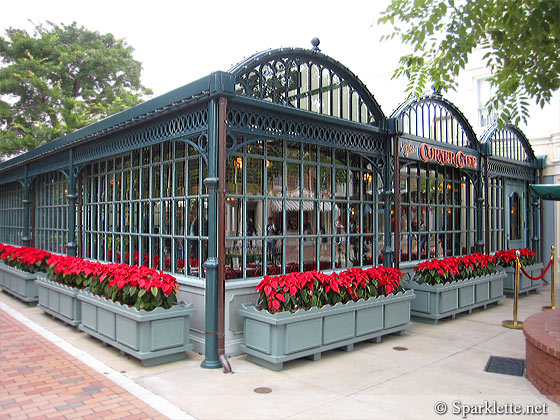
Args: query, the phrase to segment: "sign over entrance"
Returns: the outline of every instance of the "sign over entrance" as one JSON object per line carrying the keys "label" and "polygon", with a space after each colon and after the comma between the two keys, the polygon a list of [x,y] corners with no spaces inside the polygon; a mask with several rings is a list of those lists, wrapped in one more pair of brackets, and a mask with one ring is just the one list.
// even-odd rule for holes
{"label": "sign over entrance", "polygon": [[462,168],[477,170],[478,166],[478,159],[476,155],[460,151],[447,149],[431,145],[427,143],[401,138],[399,141],[399,156],[403,158],[418,160],[425,162],[430,162],[437,163],[443,166],[448,165],[461,169]]}

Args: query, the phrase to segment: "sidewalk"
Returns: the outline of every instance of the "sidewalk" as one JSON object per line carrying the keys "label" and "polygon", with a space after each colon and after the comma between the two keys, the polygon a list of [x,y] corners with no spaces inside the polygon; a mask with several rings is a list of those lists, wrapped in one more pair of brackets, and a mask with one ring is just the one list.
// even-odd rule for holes
{"label": "sidewalk", "polygon": [[[273,372],[248,362],[244,356],[231,357],[230,362],[235,373],[226,375],[220,370],[200,369],[202,356],[189,351],[187,360],[149,368],[92,338],[46,315],[36,307],[30,307],[3,293],[0,297],[0,418],[118,418],[275,419],[411,419],[462,418],[452,413],[454,406],[495,401],[499,404],[546,405],[547,415],[512,416],[516,418],[560,418],[560,407],[539,393],[525,378],[485,372],[484,368],[490,355],[525,359],[525,339],[522,331],[502,328],[501,321],[512,318],[513,299],[504,299],[497,305],[433,325],[416,323],[402,336],[388,336],[380,343],[358,343],[352,352],[332,351],[325,353],[319,361],[302,360],[286,363],[283,372]],[[538,292],[519,298],[519,319],[523,320],[549,303],[551,286],[547,285]],[[434,405],[440,401],[447,404],[448,412],[440,417],[434,412]],[[467,418],[512,418],[511,415],[471,415]],[[258,387],[268,387],[272,392],[265,394],[255,393]]]}

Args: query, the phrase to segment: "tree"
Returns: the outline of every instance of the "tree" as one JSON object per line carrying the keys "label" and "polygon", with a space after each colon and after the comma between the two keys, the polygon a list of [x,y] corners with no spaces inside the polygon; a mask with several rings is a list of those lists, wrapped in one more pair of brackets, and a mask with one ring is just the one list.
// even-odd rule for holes
{"label": "tree", "polygon": [[133,49],[123,40],[116,39],[112,34],[101,34],[76,25],[60,26],[49,22],[46,26],[34,24],[34,32],[32,36],[24,30],[11,28],[6,30],[6,38],[0,37],[0,55],[2,62],[0,66],[0,156],[4,157],[31,149],[119,111],[130,107],[142,101],[142,96],[152,93],[140,83],[141,64],[132,57]]}
{"label": "tree", "polygon": [[393,32],[382,39],[400,38],[402,42],[411,46],[414,52],[402,56],[393,77],[405,76],[409,78],[407,89],[409,95],[420,95],[429,82],[437,91],[445,91],[456,87],[455,78],[465,66],[472,51],[479,47],[485,51],[484,59],[493,74],[490,80],[496,93],[487,105],[497,117],[500,124],[507,122],[518,124],[520,120],[526,121],[529,116],[528,101],[532,98],[541,108],[550,101],[553,93],[560,88],[560,2],[556,0],[391,0],[391,4],[383,11],[378,23],[389,23],[393,25]]}

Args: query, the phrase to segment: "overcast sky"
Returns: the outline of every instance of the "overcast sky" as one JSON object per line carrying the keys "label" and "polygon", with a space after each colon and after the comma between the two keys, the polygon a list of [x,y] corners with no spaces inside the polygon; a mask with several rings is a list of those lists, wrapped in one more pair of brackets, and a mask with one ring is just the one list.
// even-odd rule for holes
{"label": "overcast sky", "polygon": [[286,47],[311,48],[310,39],[319,37],[321,51],[344,64],[360,78],[374,95],[387,116],[404,98],[404,81],[391,81],[392,72],[403,49],[396,43],[380,42],[381,35],[391,29],[387,26],[378,27],[376,23],[380,12],[390,0],[315,0],[286,0],[271,2],[252,0],[205,0],[190,1],[100,0],[89,2],[74,0],[20,0],[3,3],[0,18],[2,33],[9,27],[32,29],[29,19],[36,23],[48,21],[67,24],[75,21],[86,28],[104,33],[110,32],[118,38],[124,38],[135,50],[134,57],[143,64],[142,78],[144,85],[152,89],[155,97],[218,70],[226,71],[241,60],[257,52],[271,48]]}

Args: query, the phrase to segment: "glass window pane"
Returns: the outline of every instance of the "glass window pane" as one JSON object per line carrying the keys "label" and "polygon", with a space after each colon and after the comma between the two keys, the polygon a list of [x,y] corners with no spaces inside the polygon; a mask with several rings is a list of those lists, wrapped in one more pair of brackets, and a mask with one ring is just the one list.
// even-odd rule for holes
{"label": "glass window pane", "polygon": [[283,176],[283,163],[280,161],[267,161],[267,190],[269,196],[281,196],[283,192],[282,182]]}
{"label": "glass window pane", "polygon": [[286,263],[285,272],[287,273],[300,271],[300,267],[299,263],[300,259],[300,238],[286,238],[286,244],[285,257]]}
{"label": "glass window pane", "polygon": [[243,194],[242,186],[243,188],[243,158],[240,156],[232,156],[227,160],[226,173],[226,184],[227,182],[226,190],[228,194]]}
{"label": "glass window pane", "polygon": [[247,242],[247,254],[246,258],[247,262],[246,267],[246,277],[255,277],[262,276],[263,274],[264,249],[263,242],[262,240],[249,239]]}
{"label": "glass window pane", "polygon": [[303,198],[316,198],[317,176],[317,167],[309,165],[304,165],[303,170],[304,170],[303,177]]}
{"label": "glass window pane", "polygon": [[200,159],[196,158],[190,158],[188,161],[188,182],[189,186],[188,195],[198,195],[200,190],[200,169],[199,167]]}
{"label": "glass window pane", "polygon": [[296,163],[287,163],[286,166],[287,169],[286,194],[287,197],[300,197],[300,181],[299,183],[300,175],[300,165]]}
{"label": "glass window pane", "polygon": [[292,200],[286,200],[286,218],[287,228],[286,233],[289,235],[300,235],[300,201]]}
{"label": "glass window pane", "polygon": [[318,269],[316,253],[316,244],[317,242],[315,238],[303,238],[303,271],[309,271]]}
{"label": "glass window pane", "polygon": [[239,237],[242,236],[242,230],[243,226],[242,219],[242,200],[232,197],[226,197],[226,236],[235,236]]}
{"label": "glass window pane", "polygon": [[184,274],[185,270],[185,247],[184,243],[185,243],[184,239],[180,238],[178,239],[174,239],[174,247],[173,249],[175,253],[175,264],[173,272],[181,274]]}
{"label": "glass window pane", "polygon": [[332,239],[329,237],[324,237],[320,239],[320,255],[319,270],[328,270],[332,268]]}
{"label": "glass window pane", "polygon": [[335,172],[335,197],[340,198],[345,198],[347,195],[347,169],[339,169],[337,168]]}
{"label": "glass window pane", "polygon": [[303,144],[303,158],[305,161],[316,162],[317,158],[317,146],[308,144]]}
{"label": "glass window pane", "polygon": [[286,154],[287,158],[292,159],[299,159],[301,158],[300,149],[300,143],[298,142],[288,141],[287,143],[286,150]]}
{"label": "glass window pane", "polygon": [[320,197],[324,199],[328,199],[332,198],[332,176],[331,168],[322,166],[320,170],[321,177],[320,178],[321,185],[320,186]]}
{"label": "glass window pane", "polygon": [[277,157],[282,158],[283,156],[283,142],[280,140],[276,140],[274,141],[267,141],[267,156],[272,157]]}
{"label": "glass window pane", "polygon": [[315,206],[315,202],[311,201],[303,201],[303,235],[313,235],[317,233],[316,213]]}
{"label": "glass window pane", "polygon": [[160,233],[161,219],[161,203],[158,201],[153,201],[152,203],[151,201],[152,215],[152,228],[151,233]]}
{"label": "glass window pane", "polygon": [[332,150],[331,148],[321,147],[320,150],[320,161],[323,163],[331,163],[332,161]]}
{"label": "glass window pane", "polygon": [[362,182],[361,173],[359,170],[354,170],[350,171],[350,175],[351,173],[350,188],[349,194],[351,200],[360,200],[360,186]]}
{"label": "glass window pane", "polygon": [[247,195],[263,195],[263,169],[264,161],[261,159],[251,158],[247,158],[247,176],[246,180],[247,186]]}
{"label": "glass window pane", "polygon": [[175,226],[174,231],[175,235],[185,235],[185,200],[177,200],[174,202],[175,208],[174,220]]}
{"label": "glass window pane", "polygon": [[247,200],[247,204],[246,213],[247,217],[246,230],[246,236],[264,236],[265,229],[264,228],[265,224],[264,217],[264,200]]}
{"label": "glass window pane", "polygon": [[185,161],[179,161],[175,163],[175,196],[185,196]]}

